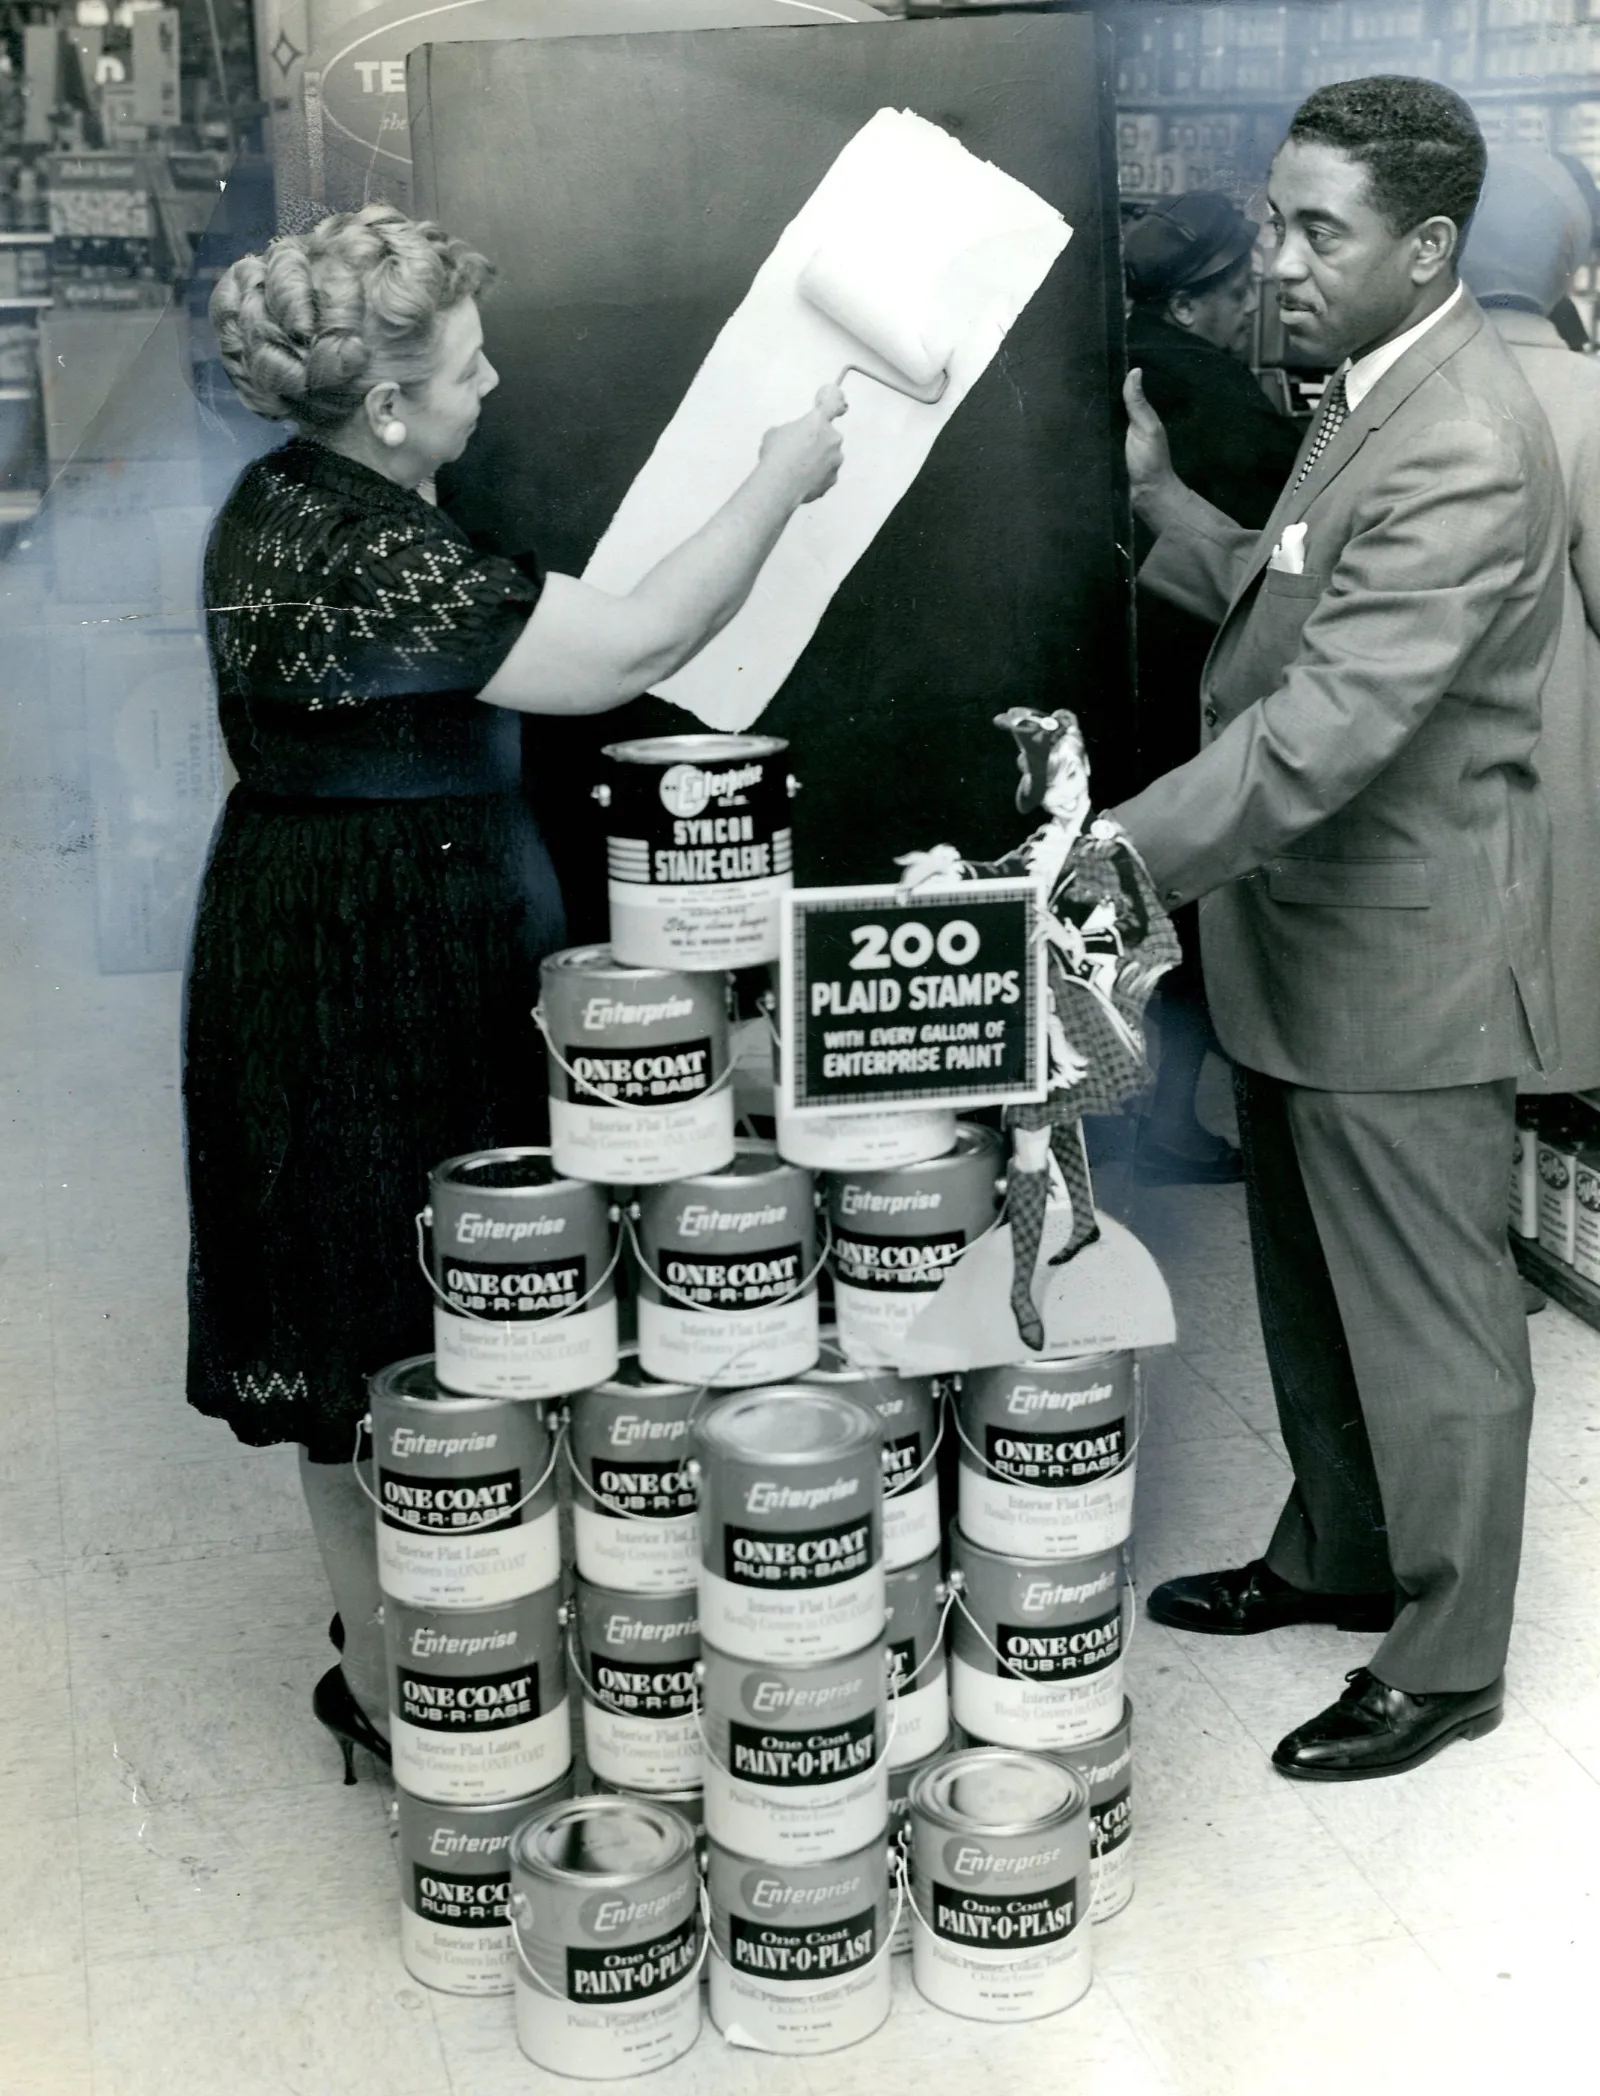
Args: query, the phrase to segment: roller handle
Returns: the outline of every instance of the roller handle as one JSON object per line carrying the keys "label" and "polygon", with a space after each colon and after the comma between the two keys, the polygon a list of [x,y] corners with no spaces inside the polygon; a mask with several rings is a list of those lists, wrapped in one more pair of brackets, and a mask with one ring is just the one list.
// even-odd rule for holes
{"label": "roller handle", "polygon": [[949,384],[949,373],[945,370],[926,386],[919,386],[903,375],[890,376],[888,372],[850,363],[841,371],[838,383],[842,386],[844,379],[852,373],[858,373],[923,404],[937,404],[942,398]]}

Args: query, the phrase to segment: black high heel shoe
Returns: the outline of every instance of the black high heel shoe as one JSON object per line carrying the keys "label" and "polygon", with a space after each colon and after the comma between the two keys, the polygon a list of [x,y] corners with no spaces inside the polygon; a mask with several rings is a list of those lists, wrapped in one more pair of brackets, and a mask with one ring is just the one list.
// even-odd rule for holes
{"label": "black high heel shoe", "polygon": [[352,1695],[340,1668],[336,1665],[318,1681],[314,1689],[312,1706],[314,1716],[338,1741],[343,1758],[345,1786],[356,1782],[353,1761],[354,1749],[359,1746],[385,1766],[392,1766],[391,1746],[372,1725]]}

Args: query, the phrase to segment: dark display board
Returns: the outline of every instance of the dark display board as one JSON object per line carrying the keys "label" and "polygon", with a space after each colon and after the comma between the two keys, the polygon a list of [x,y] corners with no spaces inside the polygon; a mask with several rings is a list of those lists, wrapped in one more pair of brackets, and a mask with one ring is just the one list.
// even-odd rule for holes
{"label": "dark display board", "polygon": [[[1071,706],[1084,718],[1101,803],[1114,799],[1133,745],[1130,534],[1121,453],[1122,311],[1108,33],[1089,15],[934,20],[818,29],[759,28],[426,47],[412,54],[409,77],[418,206],[491,256],[501,275],[483,310],[489,350],[503,380],[445,497],[464,524],[578,574],[708,350],[780,234],[854,133],[882,107],[912,109],[1058,207],[1075,231],[1067,249],[938,443],[919,477],[843,586],[759,729],[789,737],[803,790],[795,805],[796,879],[808,884],[892,878],[895,853],[943,840],[991,856],[1017,840],[1015,744],[992,718],[1010,705]],[[528,787],[562,873],[575,937],[604,932],[603,846],[587,800],[600,741],[697,726],[681,709],[646,698],[598,722],[527,724]]]}

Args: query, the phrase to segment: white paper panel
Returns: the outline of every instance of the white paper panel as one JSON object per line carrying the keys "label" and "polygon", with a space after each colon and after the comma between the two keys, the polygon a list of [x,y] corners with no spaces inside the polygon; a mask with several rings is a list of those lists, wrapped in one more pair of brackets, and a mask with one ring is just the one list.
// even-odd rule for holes
{"label": "white paper panel", "polygon": [[692,663],[655,689],[717,730],[741,730],[755,721],[787,677],[844,578],[871,542],[1071,237],[1062,215],[1022,184],[972,155],[944,131],[910,112],[880,110],[851,141],[779,241],[711,350],[592,558],[584,579],[621,595],[711,516],[751,471],[765,430],[802,414],[847,363],[873,361],[869,350],[799,294],[800,274],[821,250],[836,282],[842,268],[880,339],[952,345],[949,388],[936,407],[916,403],[860,375],[848,379],[844,467],[832,492],[796,513],[740,614]]}

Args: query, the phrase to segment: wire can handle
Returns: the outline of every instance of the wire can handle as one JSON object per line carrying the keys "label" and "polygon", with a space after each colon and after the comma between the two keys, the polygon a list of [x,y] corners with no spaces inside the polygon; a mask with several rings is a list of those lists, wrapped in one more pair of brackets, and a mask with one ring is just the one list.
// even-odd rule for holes
{"label": "wire can handle", "polygon": [[712,1097],[732,1084],[736,1070],[730,1054],[724,1071],[699,1091],[682,1098],[657,1104],[641,1101],[620,1099],[586,1079],[564,1058],[556,1044],[542,1003],[532,1007],[531,1015],[543,1039],[549,1056],[577,1088],[607,1105],[649,1115],[679,1112],[684,1107]]}
{"label": "wire can handle", "polygon": [[[415,1222],[417,1263],[429,1288],[439,1305],[452,1315],[504,1329],[532,1329],[559,1322],[578,1313],[594,1300],[614,1274],[622,1256],[623,1236],[619,1228],[613,1236],[610,1260],[592,1286],[573,1303],[521,1328],[510,1319],[490,1317],[453,1302],[437,1283],[427,1256],[426,1235],[433,1223],[431,1203],[416,1213]],[[607,1217],[615,1226],[621,1219],[622,1211],[613,1203]]]}
{"label": "wire can handle", "polygon": [[[566,1420],[563,1414],[554,1426],[550,1457],[539,1477],[524,1495],[511,1506],[492,1509],[480,1519],[466,1521],[447,1530],[416,1528],[407,1523],[399,1523],[408,1533],[433,1538],[451,1539],[502,1526],[535,1499],[553,1474],[565,1441]],[[358,1422],[351,1466],[358,1487],[381,1516],[392,1519],[392,1512],[372,1490],[364,1475],[360,1452],[362,1435],[370,1430],[371,1416],[369,1412]]]}

